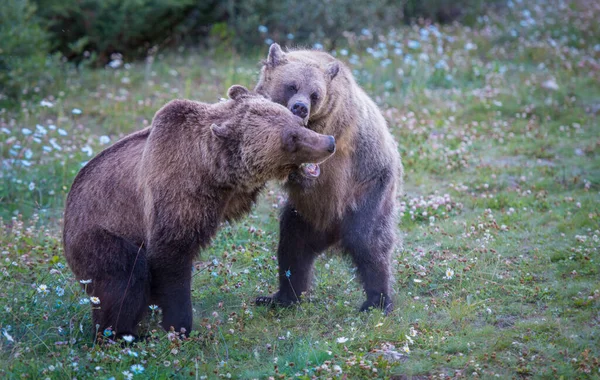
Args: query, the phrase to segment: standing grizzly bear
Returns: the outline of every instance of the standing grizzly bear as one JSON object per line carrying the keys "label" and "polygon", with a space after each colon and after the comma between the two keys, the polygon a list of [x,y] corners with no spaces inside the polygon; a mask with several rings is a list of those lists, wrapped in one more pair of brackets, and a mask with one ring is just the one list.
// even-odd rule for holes
{"label": "standing grizzly bear", "polygon": [[99,298],[101,303],[93,309],[93,320],[101,332],[110,327],[118,335],[136,335],[136,328],[149,304],[157,304],[163,311],[162,327],[190,333],[192,325],[191,282],[192,261],[200,249],[208,245],[222,221],[236,220],[248,212],[267,180],[285,177],[302,163],[325,160],[335,152],[335,139],[304,128],[300,119],[285,108],[239,86],[232,86],[228,92],[231,100],[211,105],[187,100],[175,100],[162,107],[156,114],[150,127],[127,136],[92,159],[78,174],[67,197],[63,239],[67,261],[78,279],[92,281],[86,288],[88,294]]}
{"label": "standing grizzly bear", "polygon": [[377,106],[356,83],[349,69],[330,55],[320,51],[298,50],[284,53],[278,44],[272,44],[262,68],[256,91],[287,107],[296,115],[302,118],[307,127],[315,132],[334,135],[337,145],[337,152],[331,159],[321,165],[304,165],[290,175],[285,185],[289,197],[280,217],[280,238],[278,248],[279,274],[279,289],[274,295],[255,299],[257,304],[274,304],[287,305],[299,301],[299,296],[308,289],[315,257],[329,247],[337,245],[350,254],[358,270],[367,298],[360,308],[380,307],[386,312],[392,309],[391,288],[391,256],[397,240],[397,207],[395,198],[402,185],[403,169],[396,145]]}

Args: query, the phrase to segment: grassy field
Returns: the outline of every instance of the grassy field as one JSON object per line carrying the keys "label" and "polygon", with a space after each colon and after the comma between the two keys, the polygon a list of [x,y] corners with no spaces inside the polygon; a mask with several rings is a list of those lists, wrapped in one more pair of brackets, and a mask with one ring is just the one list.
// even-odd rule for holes
{"label": "grassy field", "polygon": [[95,307],[65,265],[60,238],[62,205],[74,176],[87,160],[123,135],[148,125],[155,111],[171,98],[182,97],[214,102],[234,83],[254,86],[260,57],[212,57],[207,52],[182,50],[155,56],[143,62],[113,63],[112,68],[62,73],[65,84],[40,102],[24,103],[20,109],[0,111],[1,201],[0,246],[0,377],[5,378],[312,378],[600,378],[600,25],[600,5],[595,0],[510,2],[502,14],[483,17],[476,26],[408,26],[376,37],[366,29],[334,53],[351,67],[360,83],[381,107],[398,142],[406,172],[400,225],[405,240],[394,259],[396,310],[389,315],[357,312],[364,296],[349,261],[332,251],[318,259],[313,291],[302,305],[283,310],[254,307],[253,298],[276,290],[277,214],[286,196],[272,183],[251,215],[237,225],[225,225],[210,248],[202,252],[195,266],[193,292],[195,333],[184,341],[159,329],[160,310],[151,307],[141,329],[153,336],[148,342],[123,346],[104,339],[93,341],[90,307]]}

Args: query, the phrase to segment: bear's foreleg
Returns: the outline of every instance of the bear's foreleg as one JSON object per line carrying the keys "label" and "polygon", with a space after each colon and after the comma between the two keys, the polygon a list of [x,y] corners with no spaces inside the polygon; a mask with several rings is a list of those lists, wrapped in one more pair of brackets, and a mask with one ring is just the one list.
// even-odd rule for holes
{"label": "bear's foreleg", "polygon": [[188,246],[183,250],[176,244],[162,245],[153,249],[151,259],[151,299],[161,308],[163,316],[161,326],[168,332],[172,326],[176,332],[183,332],[185,336],[191,332],[192,326],[191,278],[194,253]]}
{"label": "bear's foreleg", "polygon": [[[171,239],[172,235],[167,233],[155,233],[148,246],[148,256],[150,264],[151,284],[151,301],[161,308],[163,316],[161,326],[168,331],[172,328],[178,333],[189,334],[192,329],[192,263],[199,249],[196,237],[191,234],[181,234],[185,239]],[[171,230],[179,231],[184,229],[180,227]],[[161,232],[166,230],[156,229]]]}
{"label": "bear's foreleg", "polygon": [[255,300],[257,305],[273,304],[287,306],[300,301],[301,294],[309,289],[314,261],[318,255],[326,249],[332,242],[329,234],[317,230],[307,223],[291,204],[286,204],[280,218],[280,236],[278,248],[279,282],[279,289],[272,297],[259,297]]}

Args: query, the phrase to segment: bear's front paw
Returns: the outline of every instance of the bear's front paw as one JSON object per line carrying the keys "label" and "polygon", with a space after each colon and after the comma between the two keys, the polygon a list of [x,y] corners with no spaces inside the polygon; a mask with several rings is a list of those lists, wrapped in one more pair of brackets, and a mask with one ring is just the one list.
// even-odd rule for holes
{"label": "bear's front paw", "polygon": [[307,178],[300,170],[296,170],[289,173],[286,185],[296,188],[306,189],[311,187],[316,183],[315,179],[311,178]]}
{"label": "bear's front paw", "polygon": [[393,304],[389,297],[381,297],[371,299],[367,299],[362,305],[360,309],[361,313],[362,312],[368,311],[372,309],[381,309],[386,316],[393,310]]}
{"label": "bear's front paw", "polygon": [[271,306],[273,303],[273,297],[269,296],[260,296],[255,298],[255,305],[258,306]]}
{"label": "bear's front paw", "polygon": [[275,295],[269,296],[260,296],[255,299],[255,306],[268,306],[287,307],[298,302],[281,296],[277,293],[273,294]]}

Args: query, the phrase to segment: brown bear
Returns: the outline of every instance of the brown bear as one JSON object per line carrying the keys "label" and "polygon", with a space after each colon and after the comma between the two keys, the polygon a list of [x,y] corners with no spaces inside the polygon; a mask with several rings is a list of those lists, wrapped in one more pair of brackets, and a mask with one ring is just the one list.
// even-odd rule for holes
{"label": "brown bear", "polygon": [[271,44],[267,60],[263,64],[255,91],[283,105],[302,118],[308,129],[336,137],[337,152],[331,159],[321,165],[304,165],[290,175],[284,186],[287,191],[288,199],[280,218],[280,235],[278,249],[279,275],[279,290],[272,296],[258,297],[255,303],[288,305],[300,301],[300,295],[308,290],[315,257],[329,247],[335,246],[350,254],[358,270],[367,298],[360,310],[378,307],[387,312],[392,309],[391,288],[391,257],[397,242],[397,206],[396,197],[402,186],[403,168],[396,144],[378,107],[357,84],[347,66],[325,52],[306,50],[294,50],[284,53],[278,44]]}
{"label": "brown bear", "polygon": [[285,178],[303,163],[326,160],[335,150],[335,138],[304,129],[301,119],[291,114],[286,108],[240,86],[232,86],[228,92],[230,99],[216,104],[207,104],[186,100],[173,100],[157,112],[150,127],[128,135],[92,159],[76,176],[66,201],[63,238],[66,260],[78,279],[92,281],[86,287],[88,294],[100,298],[100,305],[93,308],[93,326],[101,332],[110,327],[117,336],[136,335],[137,326],[151,303],[161,307],[163,314],[162,327],[190,333],[192,325],[191,280],[192,261],[200,249],[209,245],[221,222],[235,220],[249,212],[260,191],[268,180]]}

